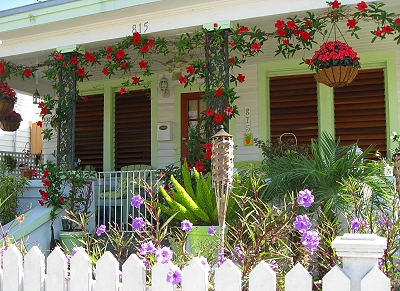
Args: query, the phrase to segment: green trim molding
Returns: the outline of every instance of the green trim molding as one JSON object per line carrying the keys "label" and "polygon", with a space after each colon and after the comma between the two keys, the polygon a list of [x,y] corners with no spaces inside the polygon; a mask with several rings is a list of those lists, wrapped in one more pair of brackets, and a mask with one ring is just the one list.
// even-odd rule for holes
{"label": "green trim molding", "polygon": [[[395,148],[397,145],[390,140],[391,131],[398,131],[399,124],[398,115],[398,106],[397,85],[396,62],[400,62],[396,60],[396,56],[395,52],[376,52],[374,53],[360,54],[361,64],[362,70],[380,68],[384,68],[385,88],[386,118],[386,136],[388,148]],[[262,140],[269,140],[271,135],[269,123],[270,117],[270,111],[269,102],[270,98],[269,91],[269,81],[270,77],[308,74],[311,72],[306,65],[299,65],[301,59],[267,63],[258,64],[258,88],[259,122],[259,138]],[[319,137],[323,131],[334,134],[334,112],[333,89],[321,84],[317,84]],[[389,156],[391,151],[388,151]],[[260,159],[262,159],[261,152]]]}

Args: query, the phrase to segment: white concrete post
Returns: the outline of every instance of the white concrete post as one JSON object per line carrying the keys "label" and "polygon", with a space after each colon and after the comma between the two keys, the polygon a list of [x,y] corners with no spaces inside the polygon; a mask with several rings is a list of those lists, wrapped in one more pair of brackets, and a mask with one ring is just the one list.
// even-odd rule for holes
{"label": "white concrete post", "polygon": [[343,234],[345,235],[336,237],[331,246],[335,249],[338,256],[343,258],[343,271],[351,279],[351,291],[361,291],[361,280],[372,268],[378,264],[378,258],[383,257],[383,252],[386,248],[386,238],[378,236],[374,234]]}

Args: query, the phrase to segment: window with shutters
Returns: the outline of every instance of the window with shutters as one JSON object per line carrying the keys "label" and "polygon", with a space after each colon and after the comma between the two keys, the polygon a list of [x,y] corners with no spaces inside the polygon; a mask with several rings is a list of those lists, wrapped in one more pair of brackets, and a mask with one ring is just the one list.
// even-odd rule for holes
{"label": "window with shutters", "polygon": [[121,167],[136,164],[144,164],[151,165],[151,107],[150,90],[141,90],[121,95],[117,93],[115,100],[115,130],[114,128],[115,138],[114,140],[115,144],[115,170],[120,170]]}
{"label": "window with shutters", "polygon": [[311,139],[316,139],[318,136],[318,123],[317,100],[317,86],[313,75],[303,75],[276,77],[270,77],[270,119],[271,141],[274,142],[284,133],[293,133],[296,137],[299,146],[311,144]]}
{"label": "window with shutters", "polygon": [[340,88],[334,88],[335,127],[335,132],[336,138],[340,138],[341,144],[346,145],[358,142],[359,147],[364,150],[370,145],[376,145],[373,151],[378,150],[385,156],[387,151],[386,140],[386,125],[385,102],[385,91],[384,74],[383,69],[374,69],[372,70],[361,70],[354,81],[350,85]]}
{"label": "window with shutters", "polygon": [[102,95],[93,95],[88,97],[88,101],[84,102],[81,98],[76,103],[76,112],[75,135],[75,158],[81,160],[80,166],[83,168],[87,166],[95,167],[96,171],[103,171],[103,120],[104,100],[104,96]]}

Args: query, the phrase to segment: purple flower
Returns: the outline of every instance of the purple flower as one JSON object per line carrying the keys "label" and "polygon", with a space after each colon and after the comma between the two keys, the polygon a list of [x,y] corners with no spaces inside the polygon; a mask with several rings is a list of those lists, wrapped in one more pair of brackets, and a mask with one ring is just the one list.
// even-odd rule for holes
{"label": "purple flower", "polygon": [[294,266],[294,261],[293,257],[290,257],[289,263],[293,268]]}
{"label": "purple flower", "polygon": [[157,262],[161,262],[163,264],[168,263],[172,258],[173,254],[170,248],[168,247],[164,247],[161,249],[157,249],[155,254]]}
{"label": "purple flower", "polygon": [[205,266],[208,271],[210,267],[207,261],[207,260],[208,259],[203,256],[201,256],[202,257],[199,257],[201,263],[203,263],[201,264]]}
{"label": "purple flower", "polygon": [[279,267],[276,261],[274,260],[269,260],[267,261],[271,268],[273,270]]}
{"label": "purple flower", "polygon": [[140,255],[145,256],[149,253],[155,254],[156,253],[156,249],[152,241],[148,241],[150,242],[144,243],[141,245],[140,254]]}
{"label": "purple flower", "polygon": [[175,285],[179,284],[182,280],[182,272],[178,267],[174,266],[168,271],[166,280],[167,282],[172,284]]}
{"label": "purple flower", "polygon": [[316,231],[307,231],[303,233],[301,240],[302,244],[307,248],[310,249],[311,254],[313,254],[314,251],[317,250],[319,243],[321,239]]}
{"label": "purple flower", "polygon": [[138,195],[133,196],[131,200],[131,206],[133,206],[137,208],[138,208],[144,203],[144,199],[138,194]]}
{"label": "purple flower", "polygon": [[311,191],[307,189],[303,189],[305,190],[299,191],[298,196],[297,202],[301,205],[305,207],[306,208],[310,207],[313,203],[314,201],[314,197],[311,192]]}
{"label": "purple flower", "polygon": [[132,222],[132,227],[139,231],[140,230],[146,225],[146,224],[142,217],[136,217],[138,218],[134,218]]}
{"label": "purple flower", "polygon": [[123,272],[119,271],[119,279],[121,282],[123,274],[121,273]]}
{"label": "purple flower", "polygon": [[208,234],[212,236],[216,235],[216,228],[214,226],[210,226],[208,230]]}
{"label": "purple flower", "polygon": [[310,229],[312,225],[307,215],[298,215],[296,218],[296,219],[293,224],[293,227],[297,229],[300,233],[303,233]]}
{"label": "purple flower", "polygon": [[361,224],[357,217],[355,217],[350,221],[351,225],[351,228],[353,233],[355,233],[355,231],[359,228]]}
{"label": "purple flower", "polygon": [[220,253],[219,252],[217,261],[218,265],[222,265],[226,260],[225,255],[224,257],[224,253]]}
{"label": "purple flower", "polygon": [[75,246],[72,251],[71,256],[74,256],[78,251],[82,249],[85,250],[83,247],[79,246]]}
{"label": "purple flower", "polygon": [[281,214],[281,212],[277,206],[273,205],[273,212],[279,215]]}
{"label": "purple flower", "polygon": [[182,231],[188,232],[191,231],[191,230],[193,226],[193,224],[188,220],[185,220],[181,221],[181,227]]}
{"label": "purple flower", "polygon": [[0,256],[4,254],[5,250],[4,246],[3,248],[2,246],[0,249]]}
{"label": "purple flower", "polygon": [[105,232],[106,228],[106,226],[102,224],[103,225],[101,225],[97,228],[96,235],[99,236]]}
{"label": "purple flower", "polygon": [[234,250],[234,251],[237,255],[243,264],[245,256],[244,255],[241,251],[239,247],[235,247]]}
{"label": "purple flower", "polygon": [[378,223],[380,226],[387,227],[391,228],[393,225],[393,221],[389,219],[386,215],[383,214],[379,217],[378,222]]}
{"label": "purple flower", "polygon": [[378,267],[380,270],[383,264],[383,260],[380,258],[378,258],[378,263],[377,261],[378,265]]}

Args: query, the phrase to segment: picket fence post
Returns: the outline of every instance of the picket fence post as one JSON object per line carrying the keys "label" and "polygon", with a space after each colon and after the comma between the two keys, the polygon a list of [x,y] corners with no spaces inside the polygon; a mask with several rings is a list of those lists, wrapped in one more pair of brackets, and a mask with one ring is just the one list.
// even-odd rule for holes
{"label": "picket fence post", "polygon": [[182,291],[208,291],[208,272],[207,268],[203,265],[199,257],[194,257],[189,263],[188,265],[183,268],[183,272]]}
{"label": "picket fence post", "polygon": [[312,277],[304,267],[299,263],[298,263],[286,274],[285,279],[285,291],[312,291]]}
{"label": "picket fence post", "polygon": [[241,272],[235,264],[231,260],[227,259],[215,272],[215,291],[222,291],[226,290],[233,291],[241,291]]}
{"label": "picket fence post", "polygon": [[47,258],[46,270],[45,289],[46,291],[50,290],[55,291],[66,291],[68,284],[67,280],[68,274],[67,266],[68,262],[66,257],[59,247],[56,247]]}
{"label": "picket fence post", "polygon": [[18,249],[15,245],[11,245],[5,252],[3,256],[4,264],[7,267],[3,269],[3,290],[12,291],[22,291],[23,265],[22,260],[22,256]]}
{"label": "picket fence post", "polygon": [[[378,258],[381,258],[386,247],[386,238],[378,236],[374,234],[347,234],[338,237],[333,241],[332,246],[336,251],[336,255],[343,258],[343,272],[347,275],[351,282],[351,291],[367,291],[369,290],[390,291],[390,280],[377,268],[378,264]],[[367,284],[367,282],[373,282],[372,286]]]}
{"label": "picket fence post", "polygon": [[24,274],[23,281],[24,291],[44,291],[45,285],[44,287],[45,281],[45,257],[38,247],[39,246],[33,246],[29,252],[28,252],[24,258]]}
{"label": "picket fence post", "polygon": [[123,282],[122,291],[141,291],[145,290],[146,282],[146,268],[142,261],[134,254],[129,256],[127,261],[123,264],[122,269],[122,278]]}

